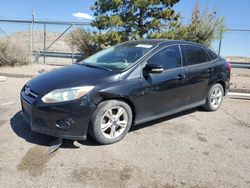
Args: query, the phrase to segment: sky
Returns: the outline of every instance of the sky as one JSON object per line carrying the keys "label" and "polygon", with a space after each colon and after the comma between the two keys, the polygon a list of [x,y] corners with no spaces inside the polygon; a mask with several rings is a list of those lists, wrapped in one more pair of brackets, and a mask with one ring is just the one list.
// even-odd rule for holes
{"label": "sky", "polygon": [[[93,17],[93,12],[90,7],[94,4],[95,0],[21,0],[0,0],[0,19],[31,19],[32,11],[34,11],[37,20],[47,20],[70,21],[90,21]],[[250,5],[250,0],[241,0],[237,1],[233,0],[182,0],[173,7],[175,11],[180,13],[186,23],[190,19],[191,13],[194,6],[198,2],[201,8],[212,8],[216,7],[220,16],[225,17],[226,27],[232,29],[250,29],[250,13],[249,9]],[[250,32],[235,32],[231,31],[225,33],[222,43],[222,48],[221,52],[222,56],[246,56],[250,57]],[[0,37],[3,32],[1,28],[8,34],[14,30],[21,30],[21,27],[17,28],[17,24],[5,24],[0,22]],[[218,49],[218,40],[212,44],[215,51]],[[51,26],[48,30],[59,29]],[[29,26],[25,25],[23,30],[29,28]],[[42,29],[38,25],[36,29]],[[63,32],[63,25],[61,29]]]}

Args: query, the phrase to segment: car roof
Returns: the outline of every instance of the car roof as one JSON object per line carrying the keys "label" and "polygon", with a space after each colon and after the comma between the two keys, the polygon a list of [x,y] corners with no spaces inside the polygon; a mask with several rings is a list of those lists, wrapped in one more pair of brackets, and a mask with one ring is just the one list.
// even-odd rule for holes
{"label": "car roof", "polygon": [[194,45],[198,46],[205,47],[204,45],[194,42],[182,40],[176,40],[160,39],[145,39],[143,40],[137,40],[124,42],[123,44],[128,44],[132,45],[141,44],[147,44],[155,46],[159,45],[163,45],[166,46],[164,45],[180,44],[187,44]]}

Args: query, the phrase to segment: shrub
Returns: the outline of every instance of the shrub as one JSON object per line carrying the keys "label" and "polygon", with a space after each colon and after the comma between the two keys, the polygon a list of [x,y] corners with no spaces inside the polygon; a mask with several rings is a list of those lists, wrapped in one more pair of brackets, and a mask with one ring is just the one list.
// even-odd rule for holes
{"label": "shrub", "polygon": [[20,65],[24,65],[29,63],[28,59],[28,55],[24,50],[23,52],[22,48],[17,45],[13,43],[8,40],[1,40],[0,43],[0,66],[11,66]]}
{"label": "shrub", "polygon": [[67,40],[67,43],[72,47],[78,48],[76,49],[85,55],[83,56],[86,57],[87,57],[97,52],[98,50],[98,46],[96,42],[96,38],[95,33],[93,33],[83,29],[77,28],[77,29],[73,31],[70,33],[69,34],[66,40]]}

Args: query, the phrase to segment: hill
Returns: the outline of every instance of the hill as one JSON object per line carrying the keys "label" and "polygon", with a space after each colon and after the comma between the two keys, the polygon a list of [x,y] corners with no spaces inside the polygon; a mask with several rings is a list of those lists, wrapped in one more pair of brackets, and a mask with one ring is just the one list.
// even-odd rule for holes
{"label": "hill", "polygon": [[[7,37],[0,37],[0,40],[8,40],[11,42],[16,44],[21,47],[26,51],[30,51],[31,47],[31,32],[29,31],[20,31],[22,32],[17,32],[10,35],[9,35],[8,39]],[[68,45],[66,41],[67,35],[63,35],[49,50],[50,51],[55,51],[68,52],[72,52],[72,50],[70,46]],[[43,38],[44,36],[43,31],[34,31],[34,46],[33,50],[43,50]],[[46,35],[46,45],[47,47],[62,33],[52,32],[47,32]]]}
{"label": "hill", "polygon": [[234,56],[228,56],[224,58],[229,62],[237,62],[246,63],[250,63],[250,58],[248,57]]}

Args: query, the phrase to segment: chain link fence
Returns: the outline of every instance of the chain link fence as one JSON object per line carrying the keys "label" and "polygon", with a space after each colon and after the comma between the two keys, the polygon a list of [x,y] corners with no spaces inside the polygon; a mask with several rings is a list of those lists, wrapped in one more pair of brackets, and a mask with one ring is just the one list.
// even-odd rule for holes
{"label": "chain link fence", "polygon": [[246,29],[227,29],[223,36],[223,37],[221,40],[221,55],[227,59],[228,61],[233,62],[246,63],[250,63],[250,30]]}
{"label": "chain link fence", "polygon": [[[6,20],[0,19],[0,41],[7,41],[12,43],[22,48],[24,52],[28,57],[29,61],[33,63],[60,64],[61,65],[73,63],[77,58],[81,58],[83,54],[81,54],[72,46],[67,42],[67,34],[77,28],[84,28],[90,30],[92,29],[89,22],[74,22],[52,21],[25,20]],[[250,63],[250,30],[242,29],[227,29],[223,36],[221,40],[213,42],[212,48],[223,57],[224,57],[231,62],[237,62]]]}
{"label": "chain link fence", "polygon": [[67,35],[72,31],[78,28],[82,28],[89,29],[91,24],[87,22],[72,22],[50,21],[26,20],[0,20],[0,41],[15,44],[13,45],[17,46],[22,49],[22,50],[28,58],[28,62],[29,61],[33,63],[55,64],[62,65],[69,64],[75,61],[75,59],[79,58],[84,54],[77,53],[77,49],[70,45],[67,39]]}

